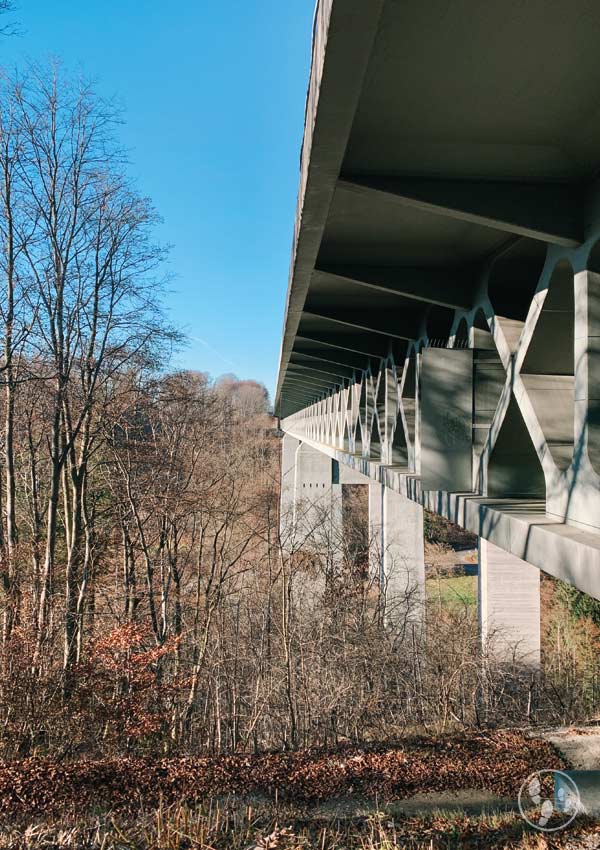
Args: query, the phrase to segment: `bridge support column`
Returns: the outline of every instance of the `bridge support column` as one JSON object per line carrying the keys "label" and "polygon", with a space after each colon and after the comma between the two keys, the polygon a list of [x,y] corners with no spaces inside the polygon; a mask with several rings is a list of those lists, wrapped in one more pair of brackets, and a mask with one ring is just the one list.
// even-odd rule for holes
{"label": "bridge support column", "polygon": [[540,666],[540,573],[539,569],[481,538],[479,542],[479,564],[478,597],[480,632],[483,646],[499,661],[517,660],[534,668]]}
{"label": "bridge support column", "polygon": [[368,524],[369,546],[369,568],[372,579],[380,588],[384,588],[383,555],[383,500],[384,486],[380,483],[369,483],[368,488]]}
{"label": "bridge support column", "polygon": [[296,460],[296,453],[301,441],[284,432],[281,449],[281,480],[280,503],[280,536],[283,541],[291,535],[293,523],[295,492]]}
{"label": "bridge support column", "polygon": [[308,444],[300,442],[296,450],[293,507],[293,524],[296,537],[299,543],[303,538],[311,538],[320,547],[333,550],[338,543],[341,532],[341,488],[338,482],[333,480],[333,462],[331,458]]}
{"label": "bridge support column", "polygon": [[425,595],[425,579],[423,517],[423,507],[387,487],[383,489],[383,570],[385,613],[386,622],[400,626],[408,620],[418,622],[422,620]]}

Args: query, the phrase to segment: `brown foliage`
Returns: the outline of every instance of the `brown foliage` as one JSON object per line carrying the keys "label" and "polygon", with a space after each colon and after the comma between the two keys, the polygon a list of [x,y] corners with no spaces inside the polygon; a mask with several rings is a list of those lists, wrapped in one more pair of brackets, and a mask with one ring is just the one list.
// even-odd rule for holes
{"label": "brown foliage", "polygon": [[222,756],[218,758],[125,759],[89,760],[64,763],[49,759],[27,759],[21,762],[0,762],[0,814],[22,817],[42,813],[49,817],[76,809],[80,812],[95,807],[134,812],[140,808],[185,801],[191,805],[207,797],[231,794],[264,796],[303,804],[350,794],[360,797],[398,800],[425,792],[470,789],[487,790],[501,797],[514,798],[523,779],[540,766],[560,768],[562,763],[548,743],[530,739],[516,732],[497,732],[493,734],[410,739],[395,747],[373,745],[368,747],[344,746],[329,751],[309,750],[253,756]]}
{"label": "brown foliage", "polygon": [[[449,612],[430,606],[426,635],[400,612],[390,626],[393,603],[373,573],[364,489],[347,489],[342,531],[324,515],[294,539],[285,539],[279,520],[279,446],[263,385],[229,375],[214,382],[201,372],[169,372],[165,365],[178,335],[166,324],[160,303],[162,250],[152,239],[157,213],[129,184],[114,135],[119,117],[85,85],[74,85],[54,67],[46,74],[35,68],[20,81],[0,80],[0,331],[1,339],[0,568],[0,754],[8,757],[49,754],[57,757],[236,753],[396,738],[415,729],[433,730],[562,719],[587,716],[599,705],[595,654],[574,653],[561,647],[554,653],[549,688],[515,664],[498,667],[480,651],[474,614],[467,606]],[[569,632],[580,649],[593,634]]]}

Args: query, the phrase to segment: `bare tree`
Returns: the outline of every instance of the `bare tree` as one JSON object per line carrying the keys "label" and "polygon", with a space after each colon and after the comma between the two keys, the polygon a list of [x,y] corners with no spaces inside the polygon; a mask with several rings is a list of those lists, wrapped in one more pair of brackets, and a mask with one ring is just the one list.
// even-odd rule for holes
{"label": "bare tree", "polygon": [[[86,493],[88,465],[99,433],[99,403],[114,376],[143,351],[145,357],[159,355],[161,344],[173,337],[161,321],[154,274],[165,253],[149,237],[157,218],[149,202],[133,191],[123,173],[123,159],[112,137],[119,115],[84,83],[70,83],[55,66],[49,73],[37,69],[5,86],[2,148],[4,265],[7,297],[4,311],[6,507],[6,547],[10,566],[17,539],[14,499],[13,427],[16,348],[27,338],[27,356],[42,365],[38,378],[53,388],[48,437],[50,471],[46,513],[45,553],[41,570],[37,620],[39,654],[47,629],[54,578],[60,492],[62,487],[66,551],[64,666],[68,671],[76,656],[78,628],[89,576],[90,530]],[[15,335],[17,263],[22,257],[30,285],[27,291],[29,314],[21,325],[21,337]],[[15,584],[8,569],[8,585]]]}

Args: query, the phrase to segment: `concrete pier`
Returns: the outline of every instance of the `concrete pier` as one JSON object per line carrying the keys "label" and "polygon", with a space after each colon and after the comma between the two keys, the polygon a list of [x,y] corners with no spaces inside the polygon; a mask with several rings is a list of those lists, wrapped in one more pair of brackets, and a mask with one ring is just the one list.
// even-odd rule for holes
{"label": "concrete pier", "polygon": [[385,619],[391,624],[402,624],[407,618],[414,622],[422,619],[425,588],[424,544],[423,531],[423,510],[421,506],[401,495],[388,487],[384,487],[383,498],[383,590],[385,601]]}
{"label": "concrete pier", "polygon": [[292,533],[295,495],[296,453],[301,441],[284,432],[281,448],[281,480],[280,503],[280,536],[282,541],[286,541]]}
{"label": "concrete pier", "polygon": [[330,547],[334,544],[335,526],[334,520],[340,520],[339,506],[334,505],[334,494],[338,499],[341,494],[334,487],[332,469],[335,462],[329,457],[303,441],[297,447],[295,457],[293,520],[295,537],[299,541],[304,538],[309,538],[318,545]]}
{"label": "concrete pier", "polygon": [[392,489],[370,479],[358,471],[341,464],[310,444],[286,434],[283,439],[282,460],[281,523],[291,547],[315,546],[330,557],[331,567],[342,556],[344,545],[344,487],[360,485],[368,488],[368,520],[369,566],[372,582],[379,586],[385,618],[392,625],[402,625],[408,620],[414,622],[421,619],[423,612],[425,572],[424,566],[423,511],[421,506]]}
{"label": "concrete pier", "polygon": [[483,645],[496,660],[509,662],[514,660],[535,668],[540,667],[540,573],[537,568],[483,539],[479,540],[479,570],[478,593],[480,632]]}
{"label": "concrete pier", "polygon": [[384,489],[382,484],[378,482],[369,484],[368,501],[369,525],[369,567],[372,578],[379,583],[380,587],[384,587],[383,542],[383,497]]}

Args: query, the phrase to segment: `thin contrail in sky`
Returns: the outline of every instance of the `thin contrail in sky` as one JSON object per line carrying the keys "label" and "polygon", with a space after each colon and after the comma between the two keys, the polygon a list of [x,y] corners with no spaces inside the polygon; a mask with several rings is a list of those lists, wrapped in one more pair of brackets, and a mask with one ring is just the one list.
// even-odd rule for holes
{"label": "thin contrail in sky", "polygon": [[199,337],[191,335],[188,335],[188,338],[204,346],[218,357],[225,363],[229,366],[239,372],[239,367],[232,361],[225,356],[218,350],[212,346],[209,342]]}

